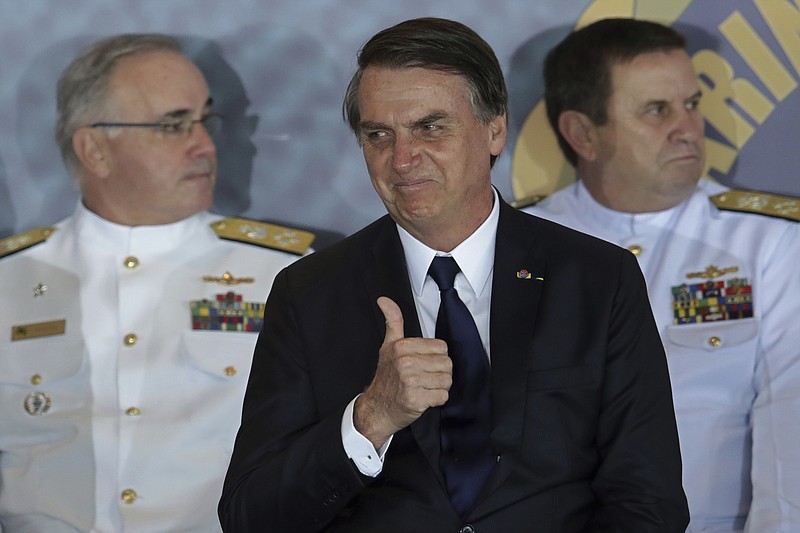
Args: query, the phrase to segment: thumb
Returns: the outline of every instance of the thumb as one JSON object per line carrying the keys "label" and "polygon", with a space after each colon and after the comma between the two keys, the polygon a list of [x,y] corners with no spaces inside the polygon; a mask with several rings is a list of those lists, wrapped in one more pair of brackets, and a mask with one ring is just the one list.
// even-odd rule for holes
{"label": "thumb", "polygon": [[382,296],[377,299],[377,303],[385,318],[386,324],[386,329],[385,342],[392,342],[400,339],[404,337],[404,322],[402,312],[398,305],[392,299]]}

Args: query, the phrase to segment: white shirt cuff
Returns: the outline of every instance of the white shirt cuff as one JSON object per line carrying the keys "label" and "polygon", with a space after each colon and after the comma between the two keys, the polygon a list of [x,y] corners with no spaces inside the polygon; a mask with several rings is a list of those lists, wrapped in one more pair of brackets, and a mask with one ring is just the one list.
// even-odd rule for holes
{"label": "white shirt cuff", "polygon": [[355,429],[353,419],[354,404],[358,396],[347,405],[342,418],[341,426],[342,442],[347,456],[351,459],[362,474],[371,477],[376,477],[382,470],[385,453],[389,446],[393,437],[390,437],[380,450],[376,450],[369,440]]}

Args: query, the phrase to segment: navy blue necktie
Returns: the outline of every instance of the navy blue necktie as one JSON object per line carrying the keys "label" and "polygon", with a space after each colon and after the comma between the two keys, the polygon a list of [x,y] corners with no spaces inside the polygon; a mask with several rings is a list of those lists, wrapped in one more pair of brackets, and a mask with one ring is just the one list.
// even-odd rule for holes
{"label": "navy blue necktie", "polygon": [[491,452],[490,439],[491,422],[490,407],[490,372],[488,360],[473,318],[454,287],[455,276],[460,270],[453,257],[434,257],[428,273],[440,288],[441,301],[436,324],[436,337],[446,341],[449,355],[453,362],[453,383],[449,391],[449,400],[441,409],[441,448],[440,463],[454,507],[463,515],[471,506],[484,483],[495,461]]}

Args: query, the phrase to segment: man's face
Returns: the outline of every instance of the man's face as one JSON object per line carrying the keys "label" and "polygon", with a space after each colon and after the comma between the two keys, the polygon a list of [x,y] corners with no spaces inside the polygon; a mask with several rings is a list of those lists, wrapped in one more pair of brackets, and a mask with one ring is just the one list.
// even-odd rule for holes
{"label": "man's face", "polygon": [[[113,221],[129,225],[150,225],[174,222],[211,207],[217,164],[215,146],[202,124],[195,124],[190,134],[185,136],[171,134],[152,128],[123,128],[105,131],[108,172],[99,188],[100,214]],[[206,82],[197,67],[182,55],[167,51],[157,51],[121,59],[110,79],[110,111],[116,122],[159,122],[184,117],[198,119],[208,114],[211,100]]]}
{"label": "man's face", "polygon": [[369,67],[363,73],[359,90],[361,141],[366,164],[374,187],[394,220],[411,234],[432,247],[442,249],[455,246],[478,227],[488,215],[493,205],[490,181],[490,156],[500,154],[506,139],[505,116],[498,116],[486,125],[479,124],[469,99],[466,84],[461,76],[429,69],[417,68],[390,69]]}
{"label": "man's face", "polygon": [[703,118],[698,108],[701,94],[692,64],[687,54],[682,51],[672,51],[665,53],[649,53],[640,55],[629,62],[615,64],[612,68],[612,92],[608,104],[608,123],[597,128],[596,158],[591,165],[599,172],[603,190],[613,208],[631,212],[658,210],[676,205],[692,192],[702,172],[704,163]]}

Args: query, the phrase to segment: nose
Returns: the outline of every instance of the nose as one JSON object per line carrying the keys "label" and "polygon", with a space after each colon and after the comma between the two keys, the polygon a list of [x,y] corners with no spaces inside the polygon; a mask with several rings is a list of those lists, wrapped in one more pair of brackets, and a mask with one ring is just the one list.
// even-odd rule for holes
{"label": "nose", "polygon": [[672,138],[673,142],[696,143],[704,138],[704,122],[702,114],[696,109],[680,111],[672,132]]}
{"label": "nose", "polygon": [[419,155],[414,138],[410,135],[397,135],[393,148],[393,167],[395,171],[401,174],[406,173],[413,169],[419,163]]}
{"label": "nose", "polygon": [[216,154],[216,147],[214,142],[210,135],[202,123],[196,123],[192,129],[190,135],[191,149],[193,154],[198,155],[203,155]]}

